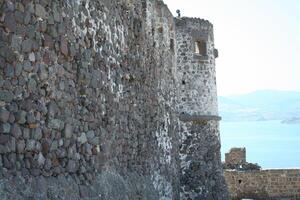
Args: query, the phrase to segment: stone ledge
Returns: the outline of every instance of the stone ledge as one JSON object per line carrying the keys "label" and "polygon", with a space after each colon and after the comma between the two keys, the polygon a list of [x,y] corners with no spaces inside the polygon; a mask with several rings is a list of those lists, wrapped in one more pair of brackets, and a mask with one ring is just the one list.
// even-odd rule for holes
{"label": "stone ledge", "polygon": [[212,115],[192,115],[184,114],[180,114],[179,117],[180,120],[185,122],[190,121],[210,121],[212,120],[217,121],[221,121],[222,118],[220,116]]}
{"label": "stone ledge", "polygon": [[208,61],[209,59],[210,58],[206,55],[202,55],[198,54],[195,53],[193,56],[193,58],[201,61]]}

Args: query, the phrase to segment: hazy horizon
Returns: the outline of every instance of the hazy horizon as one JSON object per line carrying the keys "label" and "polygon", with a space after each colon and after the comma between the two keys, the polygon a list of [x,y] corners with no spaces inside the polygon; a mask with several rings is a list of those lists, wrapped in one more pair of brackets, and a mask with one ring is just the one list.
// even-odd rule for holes
{"label": "hazy horizon", "polygon": [[219,57],[216,61],[218,94],[222,96],[227,95],[249,93],[258,90],[275,90],[300,91],[300,81],[298,77],[300,73],[300,61],[297,56],[300,51],[300,27],[298,20],[300,17],[300,2],[296,0],[288,0],[284,1],[276,0],[229,0],[225,1],[217,0],[204,1],[200,0],[164,0],[175,16],[176,14],[176,9],[180,9],[182,16],[205,18],[214,24],[215,42],[215,46],[220,51]]}
{"label": "hazy horizon", "polygon": [[238,93],[234,93],[230,94],[232,93],[222,95],[218,94],[218,96],[221,96],[225,97],[239,95],[245,95],[253,93],[262,92],[293,92],[300,93],[300,89],[299,91],[297,90],[290,90],[286,89],[288,90],[271,89],[261,89],[257,90],[249,91]]}

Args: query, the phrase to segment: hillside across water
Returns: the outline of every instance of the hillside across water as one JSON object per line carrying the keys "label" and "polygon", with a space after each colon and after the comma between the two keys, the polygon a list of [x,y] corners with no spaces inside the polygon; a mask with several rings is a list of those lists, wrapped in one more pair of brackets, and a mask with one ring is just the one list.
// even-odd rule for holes
{"label": "hillside across water", "polygon": [[247,94],[239,95],[223,96],[219,96],[219,111],[224,121],[256,121],[279,120],[285,123],[300,123],[300,92],[288,91],[263,90],[261,91],[257,91]]}

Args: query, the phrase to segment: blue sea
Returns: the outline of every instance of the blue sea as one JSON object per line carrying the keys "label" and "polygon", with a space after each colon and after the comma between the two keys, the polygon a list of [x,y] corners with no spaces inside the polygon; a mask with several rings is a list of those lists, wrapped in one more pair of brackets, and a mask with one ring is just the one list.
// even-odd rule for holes
{"label": "blue sea", "polygon": [[230,148],[235,147],[246,147],[246,151],[247,161],[253,163],[257,163],[265,169],[268,168],[300,168],[300,124],[284,124],[279,121],[262,121],[256,122],[221,122],[220,126],[221,142],[222,146],[221,150],[222,156],[222,160],[224,160],[224,154],[229,151]]}

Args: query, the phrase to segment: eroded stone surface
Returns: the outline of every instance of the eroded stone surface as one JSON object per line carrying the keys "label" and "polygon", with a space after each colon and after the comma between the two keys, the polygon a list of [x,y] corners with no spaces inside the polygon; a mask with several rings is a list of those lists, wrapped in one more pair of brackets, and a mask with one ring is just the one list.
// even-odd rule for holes
{"label": "eroded stone surface", "polygon": [[[0,62],[1,66],[0,81],[0,105],[2,110],[9,112],[9,118],[5,112],[1,112],[0,137],[0,166],[4,177],[0,181],[0,195],[2,199],[163,199],[180,199],[180,163],[179,159],[180,143],[178,129],[178,117],[175,109],[177,94],[176,89],[176,40],[174,19],[167,7],[159,0],[81,1],[68,0],[64,1],[41,0],[37,1],[24,1],[8,0],[0,3]],[[217,194],[224,189],[210,178],[202,187]],[[213,175],[217,173],[218,167],[207,170]],[[217,163],[218,157],[213,155],[213,163]],[[210,107],[204,99],[205,108]],[[214,144],[218,137],[212,138]],[[206,144],[211,140],[202,140]],[[212,110],[216,110],[213,103]],[[203,166],[208,167],[206,162]]]}
{"label": "eroded stone surface", "polygon": [[[180,116],[179,130],[180,136],[180,182],[181,191],[180,192],[180,199],[229,199],[223,174],[220,151],[219,128],[219,122],[217,102],[216,75],[215,60],[216,56],[215,52],[213,32],[213,27],[211,23],[205,20],[194,18],[175,18],[176,30],[177,64],[176,69],[177,91],[178,97],[176,100],[176,108]],[[200,42],[203,46],[198,46]]]}
{"label": "eroded stone surface", "polygon": [[299,199],[300,193],[299,189],[300,187],[300,182],[299,178],[300,174],[300,169],[272,169],[270,170],[246,170],[241,171],[237,170],[225,170],[225,175],[226,181],[228,185],[232,200],[237,200],[247,198],[262,200],[269,199],[275,200],[290,199]]}

